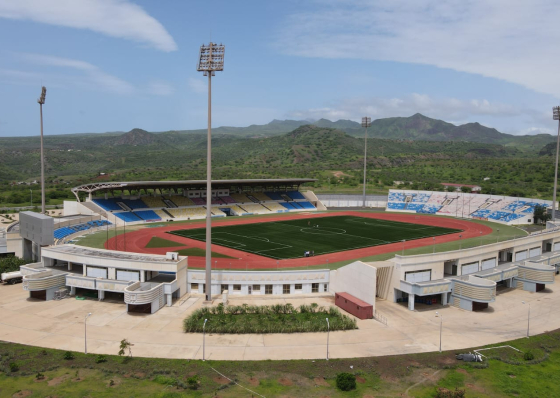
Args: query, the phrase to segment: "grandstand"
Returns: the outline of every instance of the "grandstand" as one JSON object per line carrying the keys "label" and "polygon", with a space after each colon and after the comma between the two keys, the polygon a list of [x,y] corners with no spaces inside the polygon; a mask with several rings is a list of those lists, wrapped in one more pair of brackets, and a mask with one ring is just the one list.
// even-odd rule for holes
{"label": "grandstand", "polygon": [[54,230],[54,238],[57,240],[61,240],[65,238],[78,232],[84,231],[93,228],[100,227],[112,224],[108,221],[104,220],[96,220],[94,221],[88,221],[87,223],[77,224],[79,225],[68,226],[62,227]]}
{"label": "grandstand", "polygon": [[428,214],[446,215],[456,217],[480,219],[510,224],[530,223],[536,206],[539,205],[548,208],[553,204],[549,201],[540,201],[532,199],[465,193],[460,193],[412,191],[398,191],[390,190],[386,210],[397,211],[404,211]]}
{"label": "grandstand", "polygon": [[[88,184],[72,189],[76,196],[81,192],[87,192],[89,196],[86,207],[115,222],[140,223],[157,221],[199,219],[206,217],[206,181],[164,181],[156,182],[100,183]],[[211,200],[213,217],[219,217],[292,212],[317,210],[317,198],[313,195],[314,204],[298,189],[301,184],[315,181],[310,179],[286,179],[284,180],[240,180],[214,181]],[[409,206],[420,206],[427,197],[428,196],[415,196]],[[158,190],[161,195],[154,195]]]}

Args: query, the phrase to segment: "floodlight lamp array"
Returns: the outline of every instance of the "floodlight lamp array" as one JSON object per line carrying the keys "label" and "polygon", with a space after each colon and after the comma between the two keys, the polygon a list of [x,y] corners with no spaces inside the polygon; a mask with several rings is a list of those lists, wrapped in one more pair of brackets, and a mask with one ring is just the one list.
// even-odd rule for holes
{"label": "floodlight lamp array", "polygon": [[45,104],[46,91],[46,87],[44,86],[43,85],[41,95],[39,99],[36,101],[40,104]]}
{"label": "floodlight lamp array", "polygon": [[223,71],[224,62],[225,46],[221,44],[220,45],[210,42],[209,45],[202,45],[200,49],[199,62],[197,68],[198,71],[203,71],[205,76],[211,71],[213,76],[215,71]]}
{"label": "floodlight lamp array", "polygon": [[553,120],[560,120],[560,106],[556,106],[558,107],[553,107]]}
{"label": "floodlight lamp array", "polygon": [[361,126],[366,128],[371,126],[371,118],[369,117],[364,117],[362,118],[362,122]]}

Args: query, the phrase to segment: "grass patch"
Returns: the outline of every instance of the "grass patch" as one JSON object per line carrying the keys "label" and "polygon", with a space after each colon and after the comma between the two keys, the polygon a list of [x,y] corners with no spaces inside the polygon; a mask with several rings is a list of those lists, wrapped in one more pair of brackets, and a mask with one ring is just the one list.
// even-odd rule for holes
{"label": "grass patch", "polygon": [[193,312],[189,317],[185,318],[183,326],[186,333],[203,332],[204,319],[208,319],[205,330],[210,333],[230,333],[234,334],[257,333],[290,333],[313,332],[326,332],[328,327],[325,318],[329,318],[330,330],[344,330],[357,329],[356,320],[340,313],[334,306],[327,309],[319,307],[314,303],[296,308],[290,304],[266,306],[250,306],[246,304],[239,306],[224,306],[220,304],[216,307],[203,307]]}
{"label": "grass patch", "polygon": [[[212,229],[212,243],[276,259],[286,259],[303,257],[305,251],[313,250],[316,255],[325,254],[398,242],[404,239],[408,241],[428,237],[443,235],[459,232],[461,230],[384,220],[372,219],[353,216],[335,216],[310,219],[303,219],[218,227]],[[205,227],[196,229],[172,231],[168,233],[205,242],[206,234]]]}
{"label": "grass patch", "polygon": [[184,244],[165,239],[155,236],[157,237],[152,237],[151,239],[145,247],[148,248],[156,248],[175,247],[184,246]]}
{"label": "grass patch", "polygon": [[[201,257],[205,257],[206,253],[206,250],[199,248],[184,248],[186,249],[181,249],[177,251],[179,255],[186,256]],[[238,258],[234,257],[215,252],[211,252],[211,257],[214,258],[223,258],[236,259]]]}

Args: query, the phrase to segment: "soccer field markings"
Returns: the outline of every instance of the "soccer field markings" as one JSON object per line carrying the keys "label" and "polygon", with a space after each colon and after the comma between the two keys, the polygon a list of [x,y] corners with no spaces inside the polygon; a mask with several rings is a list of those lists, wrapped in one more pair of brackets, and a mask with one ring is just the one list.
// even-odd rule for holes
{"label": "soccer field markings", "polygon": [[[345,230],[341,229],[341,230],[345,231],[344,233],[340,233],[322,234],[325,235],[337,235],[335,234],[361,239],[367,239],[367,240],[380,242],[391,243],[391,242],[373,238],[356,235],[348,234]],[[312,227],[308,226],[308,227],[296,225],[285,223],[280,223],[277,225],[284,225],[292,227],[299,228],[301,233],[307,233],[303,230],[305,229],[320,230],[322,229],[319,227]],[[343,251],[348,249],[342,249],[338,251]],[[325,229],[328,228],[332,228],[330,227],[325,227]],[[321,235],[320,233],[318,234],[313,234],[316,235]],[[366,246],[361,246],[364,247],[368,247]],[[312,234],[314,233],[310,233],[308,234]]]}

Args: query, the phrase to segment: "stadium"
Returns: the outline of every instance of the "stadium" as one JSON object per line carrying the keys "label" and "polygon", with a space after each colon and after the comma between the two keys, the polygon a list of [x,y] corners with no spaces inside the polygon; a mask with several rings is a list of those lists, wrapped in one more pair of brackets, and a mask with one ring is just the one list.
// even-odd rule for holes
{"label": "stadium", "polygon": [[[560,230],[551,222],[544,231],[528,234],[516,229],[518,236],[506,236],[511,225],[532,223],[535,206],[551,207],[550,201],[455,192],[391,191],[387,197],[367,198],[366,209],[360,208],[358,197],[319,197],[305,187],[313,179],[275,179],[271,180],[221,180],[212,182],[212,295],[224,303],[230,298],[248,296],[346,295],[370,309],[375,319],[384,318],[376,309],[376,300],[385,300],[412,310],[450,305],[468,311],[485,311],[497,300],[497,292],[515,289],[538,293],[554,282],[560,263]],[[21,213],[20,223],[8,229],[8,245],[16,255],[34,259],[34,263],[21,267],[24,289],[30,297],[48,301],[67,294],[125,301],[128,312],[153,313],[187,296],[202,297],[206,290],[204,275],[206,181],[158,181],[152,182],[108,182],[87,184],[71,189],[77,200],[64,202],[64,217],[56,219],[30,212]]]}

